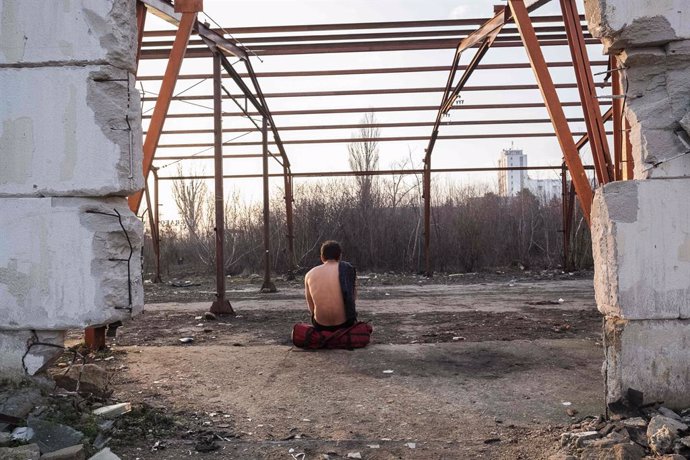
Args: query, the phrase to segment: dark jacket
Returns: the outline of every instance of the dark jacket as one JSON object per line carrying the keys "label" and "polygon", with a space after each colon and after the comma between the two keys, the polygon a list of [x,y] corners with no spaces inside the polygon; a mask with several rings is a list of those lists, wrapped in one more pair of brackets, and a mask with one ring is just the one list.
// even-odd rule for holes
{"label": "dark jacket", "polygon": [[357,321],[357,316],[355,304],[355,294],[356,272],[355,268],[349,262],[339,261],[339,279],[345,307],[346,319],[348,323]]}

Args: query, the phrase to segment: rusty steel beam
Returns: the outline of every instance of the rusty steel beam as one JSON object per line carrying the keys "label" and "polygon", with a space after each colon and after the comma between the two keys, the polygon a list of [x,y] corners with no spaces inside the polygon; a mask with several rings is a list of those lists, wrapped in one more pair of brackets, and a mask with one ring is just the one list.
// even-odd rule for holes
{"label": "rusty steel beam", "polygon": [[[487,19],[481,18],[468,18],[464,19],[428,20],[379,22],[340,23],[318,24],[308,24],[273,26],[230,27],[224,28],[232,31],[234,35],[268,33],[301,32],[309,32],[347,30],[380,29],[424,28],[437,27],[476,26],[483,25]],[[563,20],[558,14],[548,16],[534,16],[533,23],[548,23],[552,22],[559,23]],[[166,30],[146,31],[146,37],[160,37],[174,35],[171,31]],[[223,29],[213,29],[218,33],[223,33]],[[586,19],[582,15],[581,20]]]}
{"label": "rusty steel beam", "polygon": [[624,136],[623,127],[623,94],[620,71],[615,69],[619,67],[617,58],[613,55],[610,55],[609,75],[612,80],[613,112],[613,133],[614,155],[614,180],[624,180],[623,167],[623,140]]}
{"label": "rusty steel beam", "polygon": [[[422,39],[420,40],[364,42],[347,44],[315,44],[307,46],[279,45],[266,46],[262,48],[253,48],[252,52],[258,56],[297,55],[331,53],[377,52],[446,49],[454,48],[457,40],[449,39]],[[185,57],[189,59],[194,58],[207,58],[211,56],[211,52],[205,47],[196,47],[188,49]],[[160,49],[146,49],[142,51],[142,59],[166,59],[166,48]],[[564,35],[538,41],[541,46],[563,46],[569,43]],[[501,48],[520,47],[522,42],[516,40],[510,41],[498,41],[492,46]],[[598,39],[588,39],[585,44],[600,44]]]}
{"label": "rusty steel beam", "polygon": [[[173,94],[176,82],[185,53],[190,35],[196,19],[197,13],[183,13],[179,25],[175,38],[175,42],[170,52],[165,74],[155,106],[143,147],[143,174],[146,181],[153,160]],[[142,190],[128,197],[130,209],[136,213],[142,200]]]}
{"label": "rusty steel beam", "polygon": [[[411,40],[421,38],[428,39],[438,39],[451,38],[455,40],[460,40],[466,37],[471,30],[462,30],[399,32],[373,33],[353,35],[349,34],[337,35],[304,35],[286,36],[248,37],[241,40],[243,47],[263,49],[267,47],[280,46],[298,46],[323,45],[333,42],[362,43],[367,40],[371,43],[394,39]],[[534,28],[539,39],[563,38],[565,30],[562,24],[558,26],[550,26]],[[162,40],[147,40],[143,44],[146,49],[170,47],[171,40]],[[517,40],[517,30],[508,28],[500,32],[499,42]],[[588,31],[586,25],[579,24],[587,40],[592,38]],[[203,44],[203,40],[191,40],[189,45],[193,47]],[[232,43],[239,45],[241,41],[233,40]],[[342,43],[332,43],[337,46]]]}
{"label": "rusty steel beam", "polygon": [[[400,106],[378,107],[367,107],[345,108],[293,110],[273,111],[272,115],[276,116],[301,115],[333,114],[352,113],[383,112],[429,111],[438,111],[438,106],[431,105],[425,106]],[[463,106],[464,110],[516,109],[527,108],[541,108],[546,106],[542,101],[537,103],[509,103],[487,104],[467,104]],[[210,113],[181,113],[177,114],[169,114],[167,118],[208,118],[212,116]],[[261,116],[258,112],[237,113],[233,112],[224,112],[223,116],[230,117]],[[579,107],[581,102],[561,102],[562,107]],[[602,105],[610,105],[610,102],[602,102]],[[142,118],[147,119],[152,117],[144,115]]]}
{"label": "rusty steel beam", "polygon": [[561,103],[559,99],[531,22],[527,9],[523,0],[508,0],[508,5],[521,36],[550,117],[574,184],[583,213],[589,225],[591,208],[593,197],[593,192],[580,158]]}
{"label": "rusty steel beam", "polygon": [[[278,43],[311,42],[368,40],[396,39],[403,38],[409,39],[416,38],[451,37],[459,40],[475,29],[445,29],[443,30],[407,31],[385,32],[375,32],[351,34],[306,34],[271,36],[257,36],[245,37],[233,41],[236,45],[241,42],[243,46],[250,48],[255,44]],[[539,36],[551,33],[563,33],[565,27],[561,24],[552,26],[539,26],[534,28]],[[149,47],[170,46],[170,40],[163,39],[161,40],[147,40],[145,44]],[[501,36],[514,35],[518,33],[515,28],[507,27],[501,32]],[[590,36],[586,24],[580,24],[586,36]],[[190,42],[192,44],[199,44],[199,40]]]}
{"label": "rusty steel beam", "polygon": [[[284,141],[284,143],[294,145],[340,143],[375,142],[423,141],[429,138],[425,136],[398,136],[394,137],[359,138],[319,139],[301,139]],[[514,138],[536,138],[557,136],[559,133],[549,132],[541,133],[508,133],[486,134],[450,135],[437,136],[436,139],[443,140],[489,139]],[[195,148],[210,147],[214,144],[204,143],[189,143],[179,144],[161,144],[159,148],[173,149],[180,148]],[[262,141],[243,141],[241,142],[226,143],[223,145],[233,147],[258,146],[262,145]],[[577,136],[585,134],[585,133],[576,132],[571,134]]]}
{"label": "rusty steel beam", "polygon": [[159,193],[158,168],[152,167],[152,171],[154,182],[154,215],[155,231],[156,235],[154,240],[155,244],[154,250],[156,258],[156,270],[153,283],[162,283],[161,275],[160,254],[160,220],[159,209],[160,205],[159,200]]}
{"label": "rusty steel beam", "polygon": [[[424,169],[399,169],[395,170],[350,171],[326,171],[314,172],[292,173],[291,176],[298,179],[307,178],[340,177],[375,176],[398,175],[420,175],[424,174]],[[486,167],[464,168],[445,168],[431,169],[431,174],[444,173],[468,173],[483,172],[516,171],[520,170],[527,171],[547,170],[554,171],[558,171],[560,166],[543,165],[541,166],[509,167]],[[200,179],[207,180],[214,179],[214,176],[208,175],[187,175],[183,176],[162,176],[158,178],[161,180],[177,180]],[[263,178],[263,174],[239,174],[235,175],[223,175],[224,179],[252,179]],[[282,178],[285,176],[281,173],[270,173],[269,178]],[[592,170],[595,168],[591,165],[584,165],[585,170]]]}
{"label": "rusty steel beam", "polygon": [[624,180],[630,180],[634,179],[634,159],[632,153],[633,149],[632,144],[630,139],[630,135],[631,127],[630,122],[625,114],[624,115],[624,151],[625,164],[624,175]]}
{"label": "rusty steel beam", "polygon": [[215,314],[235,314],[230,302],[226,299],[225,286],[224,243],[224,233],[225,229],[224,214],[223,167],[222,138],[221,63],[221,52],[215,51],[213,60],[214,88],[214,151],[215,213],[215,252],[216,274],[216,297],[209,310]]}
{"label": "rusty steel beam", "polygon": [[[357,129],[366,128],[398,128],[421,127],[429,127],[434,125],[434,122],[422,121],[416,121],[412,122],[377,123],[369,124],[356,123],[350,124],[326,125],[290,125],[281,127],[281,131],[299,131]],[[537,119],[515,119],[509,120],[505,119],[491,120],[472,120],[444,122],[442,126],[466,126],[489,125],[533,124],[550,124],[551,120],[547,118],[541,118]],[[209,134],[213,133],[213,129],[185,129],[181,130],[164,130],[162,134],[174,135],[191,134]],[[257,132],[261,130],[255,128],[248,127],[244,128],[224,128],[223,133],[242,133],[250,131]],[[584,122],[584,118],[577,117],[575,118],[568,118],[568,122]]]}
{"label": "rusty steel beam", "polygon": [[[444,87],[411,87],[409,88],[380,88],[349,90],[331,90],[265,93],[264,98],[291,98],[345,96],[399,94],[434,93],[444,91]],[[539,85],[533,84],[515,84],[513,85],[486,85],[464,86],[462,91],[492,91],[503,90],[508,91],[537,90]],[[212,100],[212,95],[208,94],[202,94],[198,95],[182,95],[173,97],[173,101],[195,101]],[[559,89],[569,89],[578,88],[577,83],[561,83],[554,86]],[[232,94],[228,93],[223,99],[241,98],[246,96],[242,94]],[[143,102],[155,101],[156,97],[153,96],[140,98]],[[603,82],[595,85],[602,88],[611,87],[610,83]]]}
{"label": "rusty steel beam", "polygon": [[615,179],[609,150],[595,85],[581,28],[575,0],[560,0],[569,46],[573,60],[578,87],[592,152],[593,160],[597,169],[597,179],[600,184],[605,184]]}
{"label": "rusty steel beam", "polygon": [[[405,73],[434,72],[448,72],[451,70],[450,66],[412,66],[408,67],[395,67],[373,68],[316,70],[291,71],[257,72],[256,76],[260,78],[310,77],[317,76],[332,76],[355,75],[378,74]],[[479,64],[475,70],[494,70],[531,68],[529,63],[496,63],[492,64]],[[212,78],[212,74],[184,74],[179,76],[178,79],[207,79]],[[572,67],[573,63],[569,61],[548,62],[548,67]],[[145,76],[138,76],[138,80],[145,81],[157,81],[162,79],[163,75],[147,75]],[[591,66],[603,66],[607,65],[607,61],[603,60],[591,61]],[[466,69],[467,65],[459,65],[456,70],[462,70]],[[240,73],[240,77],[248,77],[248,73]]]}
{"label": "rusty steel beam", "polygon": [[292,184],[292,174],[290,168],[283,166],[284,191],[285,195],[284,197],[286,209],[287,245],[288,271],[286,276],[287,280],[295,280],[295,275],[296,267],[294,249],[294,232],[293,209],[294,198]]}
{"label": "rusty steel beam", "polygon": [[264,263],[264,278],[262,286],[260,290],[263,293],[273,293],[277,291],[275,284],[271,281],[270,252],[270,205],[269,182],[268,149],[268,121],[266,117],[262,117],[262,148],[263,152],[262,165],[263,201],[263,235],[264,255],[263,259]]}

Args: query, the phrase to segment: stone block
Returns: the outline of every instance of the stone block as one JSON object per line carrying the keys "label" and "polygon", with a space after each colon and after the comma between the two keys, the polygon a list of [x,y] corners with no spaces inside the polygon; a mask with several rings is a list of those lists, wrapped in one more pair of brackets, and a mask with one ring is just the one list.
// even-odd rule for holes
{"label": "stone block", "polygon": [[136,64],[137,34],[135,0],[3,0],[0,4],[0,65],[60,65],[65,63],[90,64],[108,64],[134,72]]}
{"label": "stone block", "polygon": [[690,38],[690,9],[687,9],[687,0],[585,0],[585,13],[588,23],[589,29],[593,36],[601,39],[607,49],[619,50],[628,47],[637,47],[662,45],[672,41]]}
{"label": "stone block", "polygon": [[0,307],[1,329],[11,330],[32,329],[60,330],[104,324],[127,318],[143,308],[143,290],[139,257],[143,233],[142,222],[129,210],[125,198],[0,198]]}
{"label": "stone block", "polygon": [[690,214],[687,199],[690,194],[690,178],[613,182],[599,188],[596,192],[592,210],[592,239],[595,268],[594,280],[595,294],[598,307],[603,314],[628,319],[659,319],[690,318]]}
{"label": "stone block", "polygon": [[0,69],[0,99],[3,105],[0,123],[0,196],[87,196],[128,195],[143,188],[141,113],[138,93],[134,86],[134,77],[127,71],[108,66],[87,66],[83,67],[10,68]]}
{"label": "stone block", "polygon": [[665,406],[675,409],[690,407],[690,354],[687,350],[690,346],[690,320],[648,320],[628,321],[607,317],[605,327],[605,374],[607,390],[607,402],[612,403],[626,395],[629,388],[644,392],[644,403],[663,401]]}

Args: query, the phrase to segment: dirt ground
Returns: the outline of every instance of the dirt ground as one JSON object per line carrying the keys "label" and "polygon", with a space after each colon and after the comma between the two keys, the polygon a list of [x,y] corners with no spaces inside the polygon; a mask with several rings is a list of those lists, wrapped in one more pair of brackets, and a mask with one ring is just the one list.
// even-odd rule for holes
{"label": "dirt ground", "polygon": [[[259,294],[260,280],[254,278],[228,281],[228,295],[238,316],[207,320],[202,317],[212,301],[212,280],[181,279],[174,282],[181,286],[147,284],[147,312],[124,325],[112,341],[112,357],[103,362],[114,372],[115,398],[152,408],[175,422],[171,429],[159,430],[155,423],[131,436],[113,440],[112,449],[123,458],[162,458],[299,459],[342,458],[358,453],[365,459],[542,459],[557,451],[560,428],[583,415],[603,413],[602,351],[600,341],[601,318],[594,306],[591,274],[534,273],[439,276],[429,280],[415,276],[367,275],[360,279],[359,318],[373,323],[373,344],[362,350],[306,352],[290,347],[291,324],[308,319],[300,281],[278,283],[279,293]],[[179,342],[184,336],[195,339],[187,345]]]}

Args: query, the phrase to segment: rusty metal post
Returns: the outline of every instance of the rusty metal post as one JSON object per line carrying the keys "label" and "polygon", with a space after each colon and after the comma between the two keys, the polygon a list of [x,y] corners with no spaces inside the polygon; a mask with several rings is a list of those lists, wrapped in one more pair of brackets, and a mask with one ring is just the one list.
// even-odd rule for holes
{"label": "rusty metal post", "polygon": [[84,333],[85,343],[88,348],[93,351],[97,351],[106,348],[106,326],[98,326],[96,327],[90,327],[85,329]]}
{"label": "rusty metal post", "polygon": [[567,195],[568,195],[567,166],[564,161],[561,168],[562,190],[562,228],[563,242],[563,270],[568,270],[570,264],[569,257],[570,241],[568,215],[569,215]]}
{"label": "rusty metal post", "polygon": [[271,280],[270,265],[270,208],[269,185],[268,156],[268,134],[267,119],[264,115],[262,118],[262,133],[263,155],[263,227],[264,249],[264,280],[261,289],[261,293],[272,293],[278,291]]}
{"label": "rusty metal post", "polygon": [[287,280],[295,280],[295,272],[294,237],[293,208],[293,201],[292,174],[290,168],[284,165],[283,172],[285,195],[286,216],[287,236],[287,247],[288,265]]}
{"label": "rusty metal post", "polygon": [[593,196],[592,189],[576,147],[575,143],[555,87],[551,77],[533,26],[523,0],[509,0],[508,4],[510,8],[527,53],[555,132],[572,178],[583,213],[589,225]]}
{"label": "rusty metal post", "polygon": [[427,157],[424,162],[423,175],[423,189],[424,211],[424,229],[423,233],[424,237],[424,250],[425,272],[425,276],[430,277],[432,276],[433,272],[431,264],[430,243],[431,237],[430,231],[431,231],[431,175],[431,158]]}
{"label": "rusty metal post", "polygon": [[151,171],[152,171],[154,182],[154,193],[153,204],[154,210],[153,217],[154,227],[153,232],[156,236],[153,238],[154,246],[154,251],[156,259],[156,269],[153,283],[162,283],[161,273],[160,256],[160,230],[159,207],[160,206],[159,199],[159,192],[158,169],[157,167],[152,167]]}
{"label": "rusty metal post", "polygon": [[623,102],[621,98],[622,94],[620,71],[614,70],[618,68],[618,62],[616,56],[610,56],[609,65],[610,76],[612,80],[612,91],[613,99],[612,103],[613,117],[614,162],[614,174],[615,180],[623,180],[623,137],[622,108]]}
{"label": "rusty metal post", "polygon": [[225,297],[224,243],[224,219],[223,174],[223,152],[222,131],[221,66],[219,53],[216,49],[213,56],[214,131],[214,156],[215,202],[215,222],[216,272],[216,300],[211,304],[210,312],[218,314],[235,314],[230,302]]}
{"label": "rusty metal post", "polygon": [[605,184],[615,179],[614,169],[612,164],[603,120],[588,56],[577,7],[575,0],[560,0],[568,42],[571,53],[579,93],[593,159],[599,183]]}
{"label": "rusty metal post", "polygon": [[634,179],[634,160],[632,154],[632,145],[630,139],[630,135],[631,127],[630,123],[625,114],[623,114],[624,122],[624,131],[623,131],[625,143],[625,153],[624,157],[625,167],[625,180],[630,180]]}

